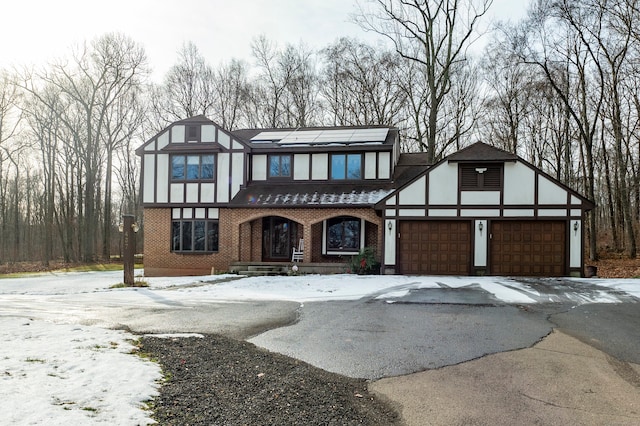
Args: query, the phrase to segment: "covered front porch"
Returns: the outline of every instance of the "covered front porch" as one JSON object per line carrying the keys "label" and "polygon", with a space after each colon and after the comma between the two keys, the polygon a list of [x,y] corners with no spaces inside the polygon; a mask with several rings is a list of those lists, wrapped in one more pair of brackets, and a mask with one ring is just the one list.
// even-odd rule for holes
{"label": "covered front porch", "polygon": [[[291,269],[292,264],[297,264],[298,273],[348,273],[350,259],[365,247],[373,247],[379,260],[382,254],[377,249],[383,245],[381,220],[372,209],[281,209],[270,209],[261,213],[253,209],[252,216],[238,224],[238,258],[231,263],[230,271],[234,272],[254,270],[280,269],[283,273]],[[304,246],[300,256],[293,257],[294,251],[300,250]]]}

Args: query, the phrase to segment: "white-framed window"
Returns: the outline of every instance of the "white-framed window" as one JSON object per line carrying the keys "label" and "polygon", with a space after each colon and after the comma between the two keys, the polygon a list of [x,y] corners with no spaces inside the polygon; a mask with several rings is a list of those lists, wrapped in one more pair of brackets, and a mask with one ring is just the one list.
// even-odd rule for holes
{"label": "white-framed window", "polygon": [[348,216],[342,216],[328,219],[323,222],[323,254],[330,255],[355,255],[364,247],[365,229],[365,221],[359,218]]}

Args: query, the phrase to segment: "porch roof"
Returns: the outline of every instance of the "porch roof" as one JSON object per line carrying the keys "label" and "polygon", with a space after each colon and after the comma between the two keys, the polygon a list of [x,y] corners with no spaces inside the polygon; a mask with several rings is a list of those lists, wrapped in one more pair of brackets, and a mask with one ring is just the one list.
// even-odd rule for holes
{"label": "porch roof", "polygon": [[276,206],[303,207],[307,206],[322,207],[351,206],[371,207],[395,190],[390,182],[381,184],[326,184],[312,183],[308,184],[300,183],[293,185],[253,184],[241,190],[231,201],[230,205],[235,206],[278,207]]}

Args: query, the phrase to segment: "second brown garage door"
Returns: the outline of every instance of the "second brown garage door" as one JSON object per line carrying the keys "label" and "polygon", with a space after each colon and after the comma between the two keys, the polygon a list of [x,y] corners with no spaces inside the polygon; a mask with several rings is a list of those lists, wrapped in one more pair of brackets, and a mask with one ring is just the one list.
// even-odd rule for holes
{"label": "second brown garage door", "polygon": [[492,221],[491,226],[490,255],[490,271],[491,275],[514,276],[562,276],[566,274],[565,267],[565,249],[566,245],[565,222],[561,221]]}
{"label": "second brown garage door", "polygon": [[465,221],[400,221],[399,256],[400,270],[402,274],[469,275],[471,254],[470,221]]}

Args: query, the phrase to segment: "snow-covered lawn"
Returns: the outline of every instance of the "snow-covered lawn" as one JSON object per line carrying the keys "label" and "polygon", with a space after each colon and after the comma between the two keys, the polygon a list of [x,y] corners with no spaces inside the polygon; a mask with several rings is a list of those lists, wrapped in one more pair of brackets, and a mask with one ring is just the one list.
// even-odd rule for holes
{"label": "snow-covered lawn", "polygon": [[16,317],[0,317],[0,327],[3,344],[0,348],[0,394],[2,410],[0,424],[19,425],[45,424],[49,425],[104,424],[132,425],[150,423],[149,412],[144,410],[144,402],[157,394],[158,381],[162,376],[158,365],[142,358],[130,355],[135,349],[131,340],[133,336],[120,331],[69,324],[59,324]]}
{"label": "snow-covered lawn", "polygon": [[[413,290],[429,288],[471,288],[490,293],[498,300],[507,303],[535,303],[554,300],[551,296],[542,293],[525,282],[493,277],[446,277],[319,275],[231,279],[224,275],[199,277],[145,278],[150,285],[148,289],[110,289],[122,279],[122,272],[99,272],[93,273],[52,273],[18,279],[0,279],[0,350],[0,399],[3,409],[0,424],[15,425],[111,424],[132,425],[153,423],[144,403],[157,394],[162,375],[158,365],[134,354],[136,336],[126,332],[79,324],[83,314],[95,305],[155,307],[167,301],[186,304],[246,300],[282,300],[304,302],[334,300],[352,300],[367,297],[392,302]],[[614,303],[622,301],[623,296],[640,298],[640,280],[575,279],[577,288],[580,282],[598,285],[603,289],[568,297],[578,303]],[[553,286],[553,280],[546,280],[548,286]]]}

